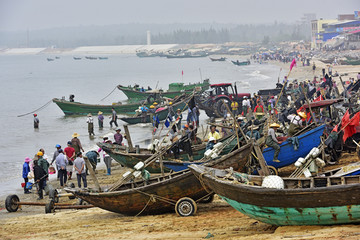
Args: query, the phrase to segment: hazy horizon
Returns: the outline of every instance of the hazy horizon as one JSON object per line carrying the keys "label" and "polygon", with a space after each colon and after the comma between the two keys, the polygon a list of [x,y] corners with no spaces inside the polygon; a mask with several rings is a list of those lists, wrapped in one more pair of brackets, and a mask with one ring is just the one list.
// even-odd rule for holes
{"label": "hazy horizon", "polygon": [[101,26],[138,23],[143,24],[189,24],[193,23],[204,24],[260,24],[277,22],[282,23],[294,23],[302,18],[304,13],[315,13],[317,18],[336,18],[338,14],[351,14],[356,10],[360,10],[360,5],[357,0],[340,1],[336,0],[318,1],[303,0],[299,3],[284,0],[270,1],[259,1],[229,0],[221,2],[200,0],[196,1],[184,0],[180,2],[175,2],[163,0],[145,1],[128,1],[106,0],[101,1],[85,0],[70,1],[70,0],[55,1],[41,0],[0,0],[0,31],[13,31],[36,30],[67,27],[92,26]]}

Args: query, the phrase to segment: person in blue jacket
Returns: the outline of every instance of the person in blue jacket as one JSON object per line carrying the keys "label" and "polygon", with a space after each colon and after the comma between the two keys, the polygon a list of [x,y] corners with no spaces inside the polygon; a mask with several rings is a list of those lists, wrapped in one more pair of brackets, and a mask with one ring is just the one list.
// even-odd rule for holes
{"label": "person in blue jacket", "polygon": [[30,163],[31,159],[28,157],[26,157],[23,166],[22,176],[23,176],[25,183],[24,189],[24,193],[27,194],[31,193],[26,187],[26,185],[28,181],[28,175],[30,171],[29,161]]}

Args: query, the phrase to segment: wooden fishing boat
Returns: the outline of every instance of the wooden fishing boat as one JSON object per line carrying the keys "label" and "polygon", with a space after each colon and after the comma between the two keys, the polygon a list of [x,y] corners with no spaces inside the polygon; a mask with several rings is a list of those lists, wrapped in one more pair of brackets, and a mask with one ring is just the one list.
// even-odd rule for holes
{"label": "wooden fishing boat", "polygon": [[356,163],[349,164],[345,166],[343,166],[339,168],[334,169],[324,172],[320,173],[319,176],[331,176],[336,177],[349,176],[360,175],[360,162],[356,162]]}
{"label": "wooden fishing boat", "polygon": [[263,155],[268,165],[273,167],[277,169],[283,167],[288,166],[296,162],[300,157],[304,157],[310,152],[313,147],[318,147],[321,142],[320,135],[321,137],[325,128],[325,125],[321,125],[305,133],[298,136],[299,146],[297,150],[294,150],[294,146],[287,140],[280,144],[280,152],[278,158],[279,162],[273,162],[274,153],[274,149],[270,147],[263,149]]}
{"label": "wooden fishing boat", "polygon": [[[163,163],[165,167],[174,171],[177,172],[187,169],[189,165],[194,164],[204,164],[212,160],[210,160],[203,158],[197,161],[191,161],[171,160],[164,160]],[[237,157],[237,152],[238,154],[239,149],[234,150],[229,152],[230,147],[229,149],[225,150],[225,153],[221,153],[220,155],[227,154],[228,158]],[[245,169],[246,161],[239,161],[238,164],[239,164],[237,168],[240,171],[244,171]],[[232,145],[231,145],[231,147],[236,147]],[[228,140],[232,141],[231,139]]]}
{"label": "wooden fishing boat", "polygon": [[[165,176],[153,177],[146,181],[135,181],[121,186],[113,192],[101,192],[99,193],[76,189],[66,188],[65,190],[95,206],[110,211],[127,215],[148,214],[159,214],[173,211],[175,207],[180,206],[176,203],[186,198],[192,198],[191,202],[199,200],[209,195],[202,185],[192,173],[188,170],[174,173]],[[236,169],[240,161],[245,161],[248,157],[252,150],[252,144],[250,143],[240,148],[235,158],[233,155],[230,159],[227,154],[206,164],[205,165],[224,169],[230,167]],[[195,209],[191,208],[192,212]]]}
{"label": "wooden fishing boat", "polygon": [[129,124],[147,123],[151,123],[155,120],[152,118],[157,116],[157,117],[159,121],[164,121],[169,115],[174,115],[176,110],[179,109],[183,112],[185,110],[189,99],[184,99],[176,103],[173,103],[172,108],[172,113],[169,106],[161,107],[154,112],[153,114],[149,113],[144,117],[143,116],[127,117],[121,117],[120,119],[125,122]]}
{"label": "wooden fishing boat", "polygon": [[[77,102],[71,102],[66,100],[55,98],[52,101],[63,111],[65,115],[86,115],[90,113],[94,115],[97,115],[99,111],[103,112],[103,114],[111,114],[112,112],[112,108],[114,108],[117,113],[118,114],[122,114],[133,115],[137,112],[134,111],[140,106],[140,103],[120,104],[105,105],[93,104],[88,104]],[[147,104],[148,108],[151,104]]]}
{"label": "wooden fishing boat", "polygon": [[[117,145],[105,143],[97,143],[97,145],[105,151],[109,156],[122,165],[127,167],[132,168],[140,161],[144,161],[153,155],[151,151],[145,148],[138,149],[138,153],[134,152],[128,152],[122,149]],[[178,170],[186,169],[186,164],[190,159],[189,155],[185,152],[180,152],[178,160],[183,161],[185,165],[183,165],[174,160],[175,158],[173,153],[168,153],[163,155],[163,161],[167,164],[165,168],[165,172],[169,172],[172,168]],[[192,145],[192,150],[193,154],[192,157],[192,161],[197,161],[203,158],[207,144],[203,143],[196,145]],[[151,173],[161,173],[160,162],[156,161],[149,165],[146,169]],[[230,152],[234,149],[237,144],[237,139],[233,138],[225,148],[223,149],[222,154],[226,154]],[[228,141],[231,137],[231,135],[226,137],[218,141],[223,142]]]}
{"label": "wooden fishing boat", "polygon": [[183,94],[184,93],[190,93],[197,89],[201,91],[207,90],[210,86],[209,79],[205,79],[202,83],[198,83],[185,85],[184,83],[173,83],[169,84],[169,88],[165,91],[156,89],[154,90],[149,90],[145,89],[143,90],[137,85],[134,87],[129,86],[127,87],[120,85],[116,87],[123,92],[130,100],[134,99],[141,100],[145,99],[154,98],[155,96],[160,94],[162,97],[175,98],[175,97]]}
{"label": "wooden fishing boat", "polygon": [[226,57],[217,58],[213,58],[209,57],[211,61],[225,61],[226,59]]}
{"label": "wooden fishing boat", "polygon": [[237,60],[238,61],[231,61],[234,65],[241,66],[250,65],[250,61],[249,60],[247,61],[241,61],[241,62]]}
{"label": "wooden fishing boat", "polygon": [[189,168],[206,186],[209,190],[213,191],[217,194],[234,208],[246,215],[257,220],[274,225],[327,225],[353,223],[360,222],[360,176],[336,177],[316,177],[295,179],[293,178],[281,178],[277,180],[284,183],[284,189],[268,188],[262,187],[263,177],[237,173],[230,173],[227,171],[206,167],[202,165],[190,165]]}

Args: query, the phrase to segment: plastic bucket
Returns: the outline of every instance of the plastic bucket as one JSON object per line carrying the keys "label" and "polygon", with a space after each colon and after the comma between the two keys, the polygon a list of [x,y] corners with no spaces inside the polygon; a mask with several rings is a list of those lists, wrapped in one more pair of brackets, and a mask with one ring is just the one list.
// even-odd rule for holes
{"label": "plastic bucket", "polygon": [[33,185],[33,183],[29,182],[27,182],[26,185],[26,189],[27,189],[31,190]]}

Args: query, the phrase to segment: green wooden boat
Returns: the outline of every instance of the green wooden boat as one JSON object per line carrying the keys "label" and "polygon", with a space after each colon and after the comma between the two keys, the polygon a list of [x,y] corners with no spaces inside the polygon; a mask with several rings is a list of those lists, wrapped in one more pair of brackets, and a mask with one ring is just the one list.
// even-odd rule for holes
{"label": "green wooden boat", "polygon": [[[114,108],[117,113],[118,114],[122,114],[133,115],[137,112],[134,111],[140,106],[140,103],[122,104],[103,105],[93,104],[88,104],[77,102],[72,102],[65,100],[54,98],[52,101],[59,106],[59,108],[63,111],[65,115],[86,115],[90,113],[94,115],[97,115],[99,111],[104,112],[102,113],[106,115],[112,113],[112,108]],[[147,104],[148,107],[151,104]]]}
{"label": "green wooden boat", "polygon": [[184,93],[190,93],[197,89],[201,91],[207,90],[210,86],[209,79],[205,79],[202,83],[198,83],[185,85],[184,83],[173,83],[169,84],[169,89],[165,91],[157,89],[153,90],[147,90],[141,91],[141,89],[137,84],[135,87],[118,85],[117,88],[123,92],[128,98],[128,99],[132,101],[135,100],[140,100],[151,99],[156,98],[159,94],[163,97],[173,98],[180,95]]}
{"label": "green wooden boat", "polygon": [[[151,114],[150,113],[148,114],[144,117],[140,116],[132,117],[121,117],[120,119],[125,122],[129,124],[147,123],[151,123],[153,121],[152,116],[158,115],[159,121],[162,121],[166,119],[171,111],[169,106],[165,106],[158,109],[155,113]],[[172,106],[172,110],[173,108],[171,115],[174,115],[176,110],[179,109],[183,112],[185,110],[189,99],[184,99],[179,102],[175,103]]]}
{"label": "green wooden boat", "polygon": [[284,189],[268,188],[262,187],[263,177],[250,175],[211,168],[200,165],[190,165],[189,167],[193,174],[205,184],[209,189],[213,191],[237,210],[250,217],[269,224],[282,226],[287,225],[328,225],[354,223],[360,222],[360,176],[332,177],[290,178],[278,178],[283,181]]}
{"label": "green wooden boat", "polygon": [[[132,152],[134,153],[127,152],[117,145],[105,143],[97,143],[97,145],[105,151],[112,158],[119,163],[127,167],[132,168],[140,161],[144,161],[154,154],[146,148],[140,148],[138,153]],[[192,148],[193,154],[192,161],[200,160],[204,156],[206,145],[205,143],[201,143],[203,144],[193,145]],[[222,150],[222,155],[227,154],[233,150],[237,145],[237,138],[235,138]],[[154,162],[145,169],[152,173],[160,173],[161,171],[159,162]],[[180,152],[180,156],[178,160],[183,161],[189,161],[189,155],[184,152]],[[171,153],[163,155],[163,161],[174,161],[174,155]],[[229,139],[232,135],[231,135],[220,140],[222,143]],[[172,169],[164,168],[166,173]]]}

